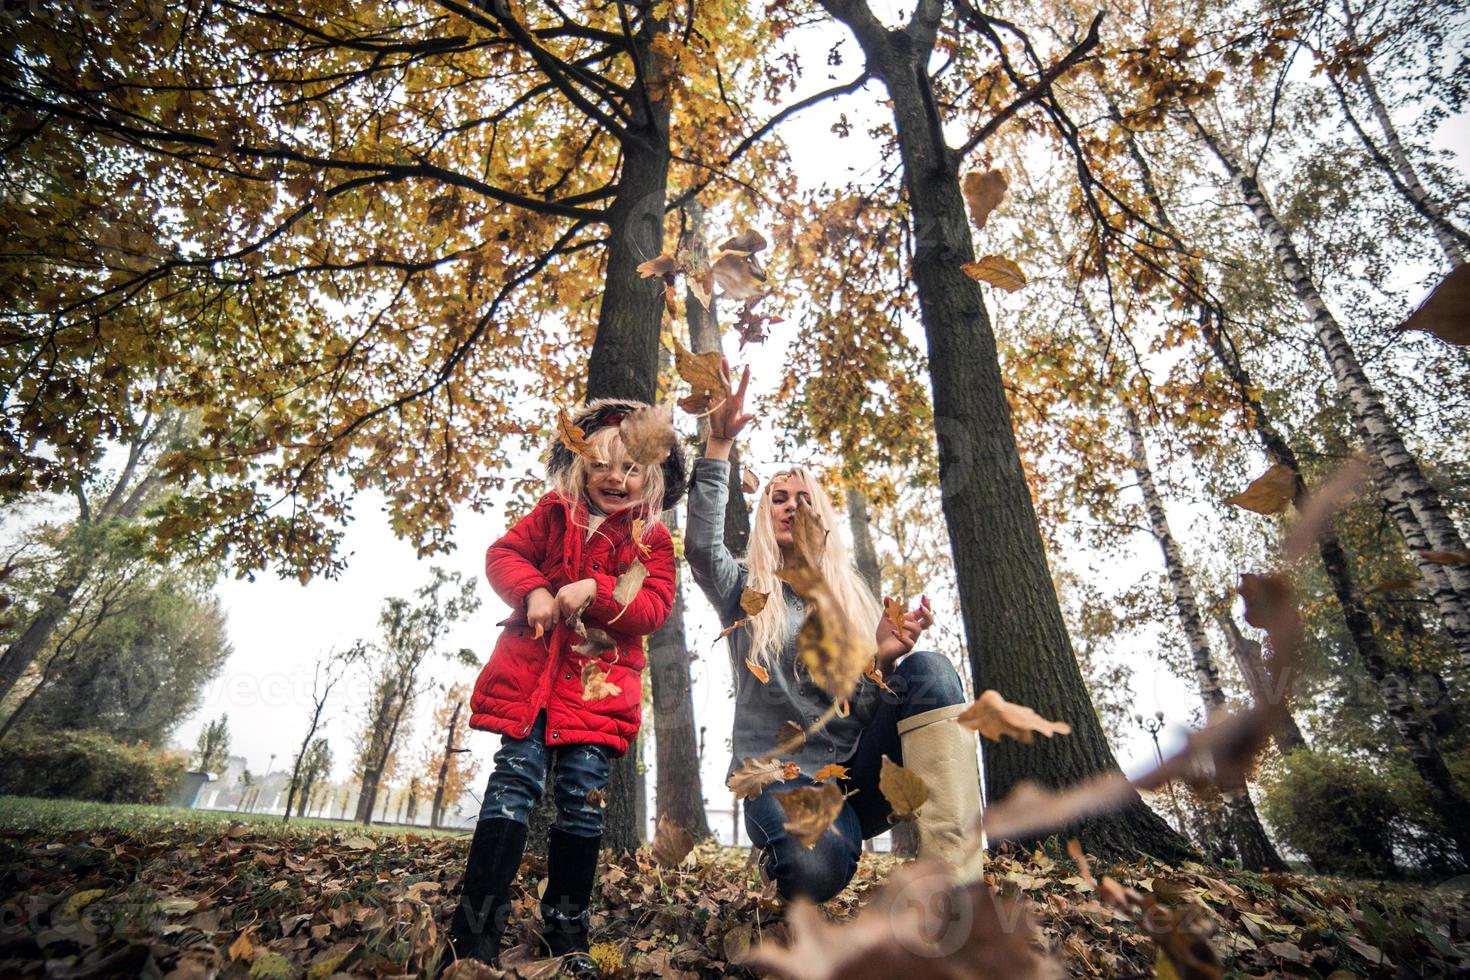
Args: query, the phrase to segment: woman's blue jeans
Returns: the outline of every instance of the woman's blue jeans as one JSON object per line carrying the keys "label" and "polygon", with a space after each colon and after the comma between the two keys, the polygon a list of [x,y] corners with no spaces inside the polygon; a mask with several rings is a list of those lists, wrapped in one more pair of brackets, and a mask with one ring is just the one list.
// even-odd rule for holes
{"label": "woman's blue jeans", "polygon": [[784,828],[787,818],[778,798],[783,793],[814,782],[807,774],[771,786],[745,805],[745,827],[753,843],[764,850],[761,860],[783,899],[801,895],[819,903],[833,897],[847,885],[855,873],[864,840],[886,831],[891,808],[877,785],[883,755],[902,765],[901,743],[897,726],[903,718],[965,700],[963,686],[952,664],[943,656],[933,651],[915,651],[904,659],[886,681],[893,693],[881,692],[878,710],[863,730],[852,755],[843,762],[850,772],[840,785],[851,794],[831,828],[811,849],[792,839]]}
{"label": "woman's blue jeans", "polygon": [[494,765],[482,802],[479,819],[504,818],[525,824],[543,792],[550,754],[557,816],[553,826],[565,833],[581,837],[596,837],[603,832],[603,809],[587,801],[588,792],[604,790],[609,780],[610,764],[606,747],[590,744],[560,746],[548,751],[545,742],[546,713],[543,709],[526,737],[519,739],[503,738],[502,745],[494,756]]}

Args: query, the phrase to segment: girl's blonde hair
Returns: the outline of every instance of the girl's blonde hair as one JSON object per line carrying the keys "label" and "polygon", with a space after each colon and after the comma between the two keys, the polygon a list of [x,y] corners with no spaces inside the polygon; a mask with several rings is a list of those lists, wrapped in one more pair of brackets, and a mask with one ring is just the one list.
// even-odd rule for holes
{"label": "girl's blonde hair", "polygon": [[[646,521],[639,542],[646,536],[652,523],[657,521],[662,509],[665,487],[663,466],[644,466],[635,464],[643,477],[643,489],[637,501],[631,505],[635,509],[634,516]],[[576,505],[583,502],[593,462],[582,455],[574,455],[572,465],[563,467],[549,475],[550,488],[576,509]],[[614,467],[619,467],[628,458],[617,425],[606,425],[594,430],[586,439],[596,453]]]}
{"label": "girl's blonde hair", "polygon": [[838,606],[838,612],[852,624],[856,635],[873,647],[872,653],[876,654],[876,629],[883,608],[853,567],[844,542],[837,530],[837,515],[830,499],[813,473],[800,465],[774,474],[761,491],[753,518],[749,549],[745,558],[748,587],[772,597],[751,621],[752,642],[750,656],[757,664],[769,668],[779,656],[787,640],[785,603],[780,600],[783,582],[775,575],[782,565],[782,554],[772,525],[770,497],[776,483],[794,478],[804,481],[812,492],[812,507],[828,532],[819,564]]}

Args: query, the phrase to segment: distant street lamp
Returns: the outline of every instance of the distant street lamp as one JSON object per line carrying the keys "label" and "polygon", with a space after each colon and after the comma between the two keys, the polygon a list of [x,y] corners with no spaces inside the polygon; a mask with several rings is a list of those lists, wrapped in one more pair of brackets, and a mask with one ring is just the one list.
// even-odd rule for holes
{"label": "distant street lamp", "polygon": [[[1158,734],[1165,725],[1165,717],[1162,710],[1156,710],[1152,718],[1146,718],[1140,713],[1135,713],[1134,718],[1137,725],[1149,733],[1152,739],[1157,763],[1162,768],[1163,760]],[[1179,833],[1186,836],[1182,814],[1175,792],[1172,778],[1167,785],[1171,803]]]}

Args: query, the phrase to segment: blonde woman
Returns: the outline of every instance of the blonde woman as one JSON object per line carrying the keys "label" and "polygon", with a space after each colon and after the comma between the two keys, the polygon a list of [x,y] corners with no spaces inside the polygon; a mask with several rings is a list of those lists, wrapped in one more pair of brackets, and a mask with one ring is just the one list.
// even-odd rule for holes
{"label": "blonde woman", "polygon": [[[903,631],[894,630],[852,566],[839,534],[828,534],[822,569],[839,607],[865,638],[869,636],[889,692],[865,677],[852,696],[846,717],[834,717],[789,757],[801,767],[798,779],[775,783],[745,805],[746,832],[761,851],[761,865],[784,899],[802,895],[820,903],[842,891],[856,870],[863,840],[887,830],[891,810],[877,784],[884,755],[921,775],[931,792],[918,820],[919,856],[958,865],[963,876],[978,877],[980,858],[960,842],[980,812],[979,787],[974,735],[952,721],[964,706],[963,688],[953,666],[942,655],[912,648],[933,617],[926,605],[907,615]],[[727,549],[722,536],[729,481],[729,454],[735,438],[753,417],[743,413],[749,368],[730,398],[712,413],[704,457],[694,462],[684,552],[694,577],[727,627],[745,617],[739,599],[745,586],[770,596],[762,612],[728,637],[736,693],[730,773],[746,758],[770,754],[785,721],[807,727],[827,712],[833,701],[806,674],[796,655],[796,636],[806,612],[802,599],[775,575],[792,554],[791,523],[800,501],[809,504],[829,529],[836,528],[836,515],[828,497],[812,474],[799,467],[775,474],[760,492],[753,518],[748,555],[740,562]],[[841,788],[853,792],[831,829],[810,850],[790,838],[779,794],[813,782],[812,775],[831,762],[849,769]],[[768,675],[764,682],[746,661]]]}

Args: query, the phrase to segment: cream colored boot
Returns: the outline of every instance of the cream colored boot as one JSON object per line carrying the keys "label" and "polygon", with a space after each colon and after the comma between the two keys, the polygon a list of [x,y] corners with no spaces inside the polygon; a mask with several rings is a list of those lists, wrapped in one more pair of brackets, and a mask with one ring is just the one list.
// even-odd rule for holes
{"label": "cream colored boot", "polygon": [[953,720],[968,707],[962,703],[930,710],[898,721],[904,768],[921,777],[930,792],[916,819],[919,859],[942,862],[953,867],[962,883],[979,880],[983,869],[983,838],[978,824],[981,812],[976,735]]}

